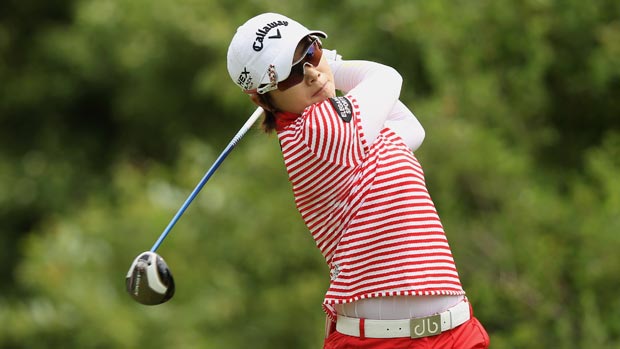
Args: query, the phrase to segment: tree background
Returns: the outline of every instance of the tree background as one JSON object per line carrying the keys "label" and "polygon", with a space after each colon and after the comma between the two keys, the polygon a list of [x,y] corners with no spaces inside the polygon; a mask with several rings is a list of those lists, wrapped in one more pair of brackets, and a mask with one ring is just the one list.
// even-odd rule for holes
{"label": "tree background", "polygon": [[231,81],[226,70],[226,49],[237,26],[259,12],[280,12],[331,35],[323,42],[347,58],[375,60],[397,68],[405,79],[401,98],[424,124],[428,137],[416,154],[425,167],[429,188],[444,223],[467,294],[490,335],[493,348],[617,348],[620,344],[620,301],[618,297],[620,262],[620,95],[620,3],[613,0],[586,1],[568,0],[373,1],[361,0],[294,2],[165,0],[3,0],[0,7],[0,348],[302,348],[322,346],[324,316],[319,305],[328,282],[328,270],[296,211],[275,136],[252,129],[208,183],[159,250],[175,274],[178,294],[167,304],[148,308],[132,301],[124,291],[124,277],[133,258],[150,247],[208,167],[253,110],[253,106]]}

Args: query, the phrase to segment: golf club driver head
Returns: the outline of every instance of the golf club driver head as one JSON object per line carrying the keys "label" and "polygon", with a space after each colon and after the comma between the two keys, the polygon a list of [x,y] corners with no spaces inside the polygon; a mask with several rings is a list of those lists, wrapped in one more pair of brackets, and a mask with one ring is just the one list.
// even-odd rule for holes
{"label": "golf club driver head", "polygon": [[162,257],[154,252],[147,251],[140,254],[133,262],[126,276],[126,290],[135,301],[145,305],[154,305],[161,304],[171,299],[174,294],[175,288],[174,281],[170,270]]}

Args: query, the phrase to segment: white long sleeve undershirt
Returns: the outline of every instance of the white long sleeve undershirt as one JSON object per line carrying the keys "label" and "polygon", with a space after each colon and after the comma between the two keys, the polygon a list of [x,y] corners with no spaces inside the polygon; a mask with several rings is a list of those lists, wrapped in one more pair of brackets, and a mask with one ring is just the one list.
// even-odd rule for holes
{"label": "white long sleeve undershirt", "polygon": [[385,122],[385,126],[391,129],[402,138],[406,145],[413,151],[417,150],[421,145],[425,138],[425,130],[419,121],[411,111],[399,100],[394,106],[390,114]]}
{"label": "white long sleeve undershirt", "polygon": [[392,68],[378,63],[366,61],[350,61],[338,60],[329,62],[334,76],[335,88],[355,97],[362,113],[361,122],[367,142],[372,143],[384,127],[388,127],[401,137],[410,149],[414,151],[419,148],[425,138],[425,132],[422,126],[412,112],[399,100],[402,78],[398,72]]}

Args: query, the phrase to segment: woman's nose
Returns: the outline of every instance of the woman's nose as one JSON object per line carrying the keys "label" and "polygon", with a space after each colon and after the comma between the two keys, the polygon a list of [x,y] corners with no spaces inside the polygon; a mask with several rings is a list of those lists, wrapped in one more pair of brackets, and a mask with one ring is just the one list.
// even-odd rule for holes
{"label": "woman's nose", "polygon": [[308,81],[309,82],[311,82],[317,79],[320,75],[321,74],[319,70],[309,62],[305,62],[303,66],[304,74],[304,79]]}

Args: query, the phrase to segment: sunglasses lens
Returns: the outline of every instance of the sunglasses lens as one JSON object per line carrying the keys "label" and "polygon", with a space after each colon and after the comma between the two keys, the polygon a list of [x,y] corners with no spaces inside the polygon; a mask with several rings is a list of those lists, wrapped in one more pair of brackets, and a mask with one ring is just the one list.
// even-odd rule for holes
{"label": "sunglasses lens", "polygon": [[322,55],[322,50],[320,46],[319,45],[318,41],[315,41],[310,47],[305,56],[305,57],[304,61],[309,63],[316,67],[320,62]]}
{"label": "sunglasses lens", "polygon": [[288,78],[278,83],[278,88],[281,92],[293,86],[298,84],[302,81],[304,77],[303,64],[297,64],[291,68],[291,71]]}
{"label": "sunglasses lens", "polygon": [[316,67],[320,62],[322,55],[322,50],[320,44],[318,40],[314,40],[310,45],[301,59],[292,66],[291,71],[288,78],[278,83],[278,90],[283,91],[302,82],[304,78],[304,66],[307,62]]}

